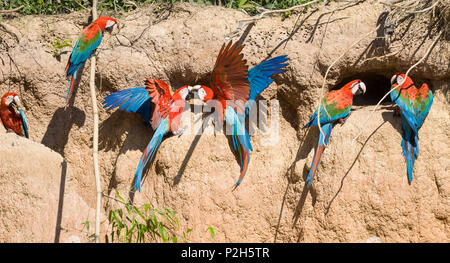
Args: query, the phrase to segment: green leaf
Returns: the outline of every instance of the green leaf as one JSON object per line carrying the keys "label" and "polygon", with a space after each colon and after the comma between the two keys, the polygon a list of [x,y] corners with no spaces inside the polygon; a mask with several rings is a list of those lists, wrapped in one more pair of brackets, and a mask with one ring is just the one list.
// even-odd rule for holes
{"label": "green leaf", "polygon": [[210,233],[212,238],[214,239],[215,237],[215,233],[213,227],[209,226],[211,227],[208,227],[208,229]]}

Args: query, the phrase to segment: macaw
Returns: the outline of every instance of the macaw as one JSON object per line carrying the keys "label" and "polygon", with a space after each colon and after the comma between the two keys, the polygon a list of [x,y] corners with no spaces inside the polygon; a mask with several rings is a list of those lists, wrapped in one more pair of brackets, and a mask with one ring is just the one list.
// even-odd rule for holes
{"label": "macaw", "polygon": [[[306,179],[308,189],[311,185],[315,175],[323,153],[330,137],[333,126],[339,123],[343,124],[349,116],[353,102],[354,95],[364,94],[366,90],[366,86],[361,80],[357,79],[348,83],[338,90],[332,90],[324,97],[320,106],[320,126],[323,132],[320,134],[317,146],[309,173]],[[302,129],[308,128],[313,126],[317,126],[317,121],[318,114],[316,109],[310,118],[309,122]]]}
{"label": "macaw", "polygon": [[28,126],[25,116],[21,107],[21,103],[19,98],[17,94],[12,92],[4,94],[1,100],[0,109],[0,117],[3,124],[7,131],[10,130],[14,131],[16,134],[24,137],[29,139]]}
{"label": "macaw", "polygon": [[402,120],[402,128],[403,132],[402,137],[402,142],[403,154],[406,160],[407,168],[408,181],[410,185],[412,180],[414,163],[419,153],[418,136],[418,132],[428,114],[433,102],[433,95],[427,84],[423,84],[420,89],[417,89],[411,78],[407,77],[405,81],[405,75],[397,73],[391,79],[391,83],[393,91],[390,94],[391,100],[397,105],[396,112],[401,114]]}
{"label": "macaw", "polygon": [[162,80],[146,78],[145,87],[140,87],[122,90],[107,96],[103,102],[103,107],[109,110],[116,107],[126,112],[132,112],[139,113],[144,119],[153,128],[154,132],[153,136],[143,153],[138,165],[135,175],[136,176],[134,189],[140,192],[141,188],[141,180],[144,169],[148,162],[152,160],[158,148],[162,141],[164,135],[171,132],[175,135],[181,135],[185,128],[179,128],[182,113],[186,102],[190,97],[190,91],[191,87],[187,85],[183,86],[177,90],[171,95],[169,85]]}
{"label": "macaw", "polygon": [[245,127],[245,118],[248,114],[257,96],[273,82],[272,76],[284,72],[283,68],[289,64],[283,62],[288,60],[286,55],[276,57],[261,63],[249,70],[243,57],[240,53],[244,45],[238,47],[236,42],[233,46],[231,40],[227,45],[223,44],[216,61],[216,63],[211,75],[210,88],[203,85],[195,85],[191,91],[197,91],[198,96],[203,102],[207,103],[214,100],[221,109],[218,110],[218,120],[220,126],[224,120],[232,127],[232,136],[234,149],[239,152],[241,164],[241,173],[233,188],[235,188],[240,185],[246,173],[250,159],[250,151],[253,151],[248,133]]}
{"label": "macaw", "polygon": [[79,36],[73,49],[70,55],[66,68],[66,76],[70,78],[70,83],[69,88],[67,92],[65,100],[67,105],[71,96],[73,89],[77,76],[77,72],[82,66],[85,62],[95,51],[100,44],[105,30],[112,30],[112,28],[117,22],[114,18],[103,16],[94,21],[83,30],[81,36]]}

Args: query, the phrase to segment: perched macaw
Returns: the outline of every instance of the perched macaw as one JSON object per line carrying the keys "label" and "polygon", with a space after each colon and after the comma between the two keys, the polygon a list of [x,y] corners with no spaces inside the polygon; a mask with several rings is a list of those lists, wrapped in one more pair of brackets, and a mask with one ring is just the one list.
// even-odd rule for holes
{"label": "perched macaw", "polygon": [[261,63],[249,70],[243,57],[240,53],[244,45],[238,47],[236,42],[233,46],[231,40],[227,45],[223,45],[217,58],[216,63],[211,75],[211,79],[210,88],[202,85],[195,85],[192,90],[196,90],[198,95],[201,100],[207,103],[213,100],[218,103],[218,115],[219,126],[225,120],[232,128],[233,147],[240,153],[241,169],[241,173],[238,180],[235,184],[235,188],[240,185],[246,173],[250,159],[250,151],[253,150],[250,142],[250,138],[245,128],[245,118],[252,106],[257,96],[273,82],[272,76],[284,72],[283,68],[289,64],[285,63],[288,59],[286,55],[276,57]]}
{"label": "perched macaw", "polygon": [[69,102],[77,76],[77,72],[82,66],[85,62],[95,51],[100,44],[105,30],[111,29],[117,22],[114,18],[103,16],[94,21],[83,30],[81,36],[79,36],[73,49],[68,61],[66,68],[66,74],[69,78],[70,75],[70,85],[65,98],[66,104]]}
{"label": "perched macaw", "polygon": [[17,134],[26,138],[29,138],[28,127],[26,119],[24,114],[21,108],[20,100],[17,94],[12,92],[9,92],[4,95],[1,100],[0,109],[0,117],[3,124],[6,130],[12,130]]}
{"label": "perched macaw", "polygon": [[[323,99],[320,108],[320,126],[323,132],[320,134],[317,147],[309,173],[306,179],[307,187],[310,187],[315,175],[323,153],[330,137],[333,126],[338,123],[344,123],[349,116],[353,102],[354,95],[364,94],[366,90],[366,86],[361,80],[357,79],[348,83],[340,89],[330,91]],[[317,109],[316,109],[307,124],[303,128],[303,129],[314,126],[317,126]]]}
{"label": "perched macaw", "polygon": [[136,173],[135,190],[141,191],[140,185],[143,171],[148,162],[152,160],[165,134],[171,132],[175,135],[181,135],[185,129],[179,127],[181,116],[187,99],[189,99],[191,87],[186,85],[180,88],[171,96],[169,85],[161,80],[147,78],[145,82],[145,87],[140,87],[122,90],[107,96],[103,102],[103,107],[109,110],[116,107],[127,112],[135,112],[140,114],[152,127],[154,131],[153,137],[144,151],[137,168]]}
{"label": "perched macaw", "polygon": [[402,128],[403,132],[402,137],[402,142],[403,154],[406,160],[407,166],[408,182],[411,183],[413,174],[413,168],[415,160],[419,153],[418,136],[418,132],[428,114],[433,101],[433,95],[427,84],[423,84],[420,89],[417,89],[411,78],[407,77],[405,81],[405,75],[397,73],[391,79],[391,83],[393,91],[390,94],[391,100],[397,104],[396,112],[401,114],[402,120]]}

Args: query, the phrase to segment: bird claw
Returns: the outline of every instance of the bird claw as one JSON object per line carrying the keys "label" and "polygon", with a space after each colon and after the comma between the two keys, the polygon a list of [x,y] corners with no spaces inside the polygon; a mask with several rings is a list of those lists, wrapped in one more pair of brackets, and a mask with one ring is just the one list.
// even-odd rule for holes
{"label": "bird claw", "polygon": [[339,119],[339,123],[342,125],[347,121],[350,115],[351,114],[347,115],[346,117]]}
{"label": "bird claw", "polygon": [[184,132],[185,131],[187,127],[185,125],[184,127],[177,130],[178,131],[173,132],[173,135],[180,137]]}

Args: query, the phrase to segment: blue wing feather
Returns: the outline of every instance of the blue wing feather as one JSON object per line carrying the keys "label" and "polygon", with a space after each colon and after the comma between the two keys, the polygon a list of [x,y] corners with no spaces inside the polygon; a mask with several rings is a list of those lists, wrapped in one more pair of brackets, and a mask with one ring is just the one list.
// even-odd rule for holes
{"label": "blue wing feather", "polygon": [[143,87],[138,87],[136,88],[132,88],[119,91],[109,95],[104,99],[103,103],[103,107],[110,110],[119,106],[119,110],[122,110],[126,112],[134,112],[140,114],[144,119],[148,123],[150,123],[151,103],[151,98],[147,90]]}
{"label": "blue wing feather", "polygon": [[271,76],[285,72],[284,66],[285,68],[289,63],[283,63],[290,59],[286,55],[282,55],[270,59],[259,64],[252,68],[248,72],[248,77],[250,89],[249,104],[247,105],[246,114],[247,115],[253,104],[257,96],[269,86],[273,81]]}
{"label": "blue wing feather", "polygon": [[[328,115],[324,108],[324,106],[322,103],[320,110],[321,108],[320,117],[320,124],[323,125],[328,124],[326,123],[331,123],[342,118],[343,118],[347,117],[350,112],[351,108],[351,107],[340,113],[336,114],[331,114],[332,110],[330,106],[329,105],[325,105],[326,109],[330,115],[329,117]],[[302,128],[309,128],[307,127],[317,126],[317,118],[318,114],[317,113],[317,109],[316,109],[310,118],[309,122]]]}
{"label": "blue wing feather", "polygon": [[414,133],[418,134],[418,124],[415,116],[415,112],[412,101],[409,99],[401,96],[400,92],[396,89],[390,93],[391,100],[398,105],[401,110],[402,114],[402,115],[408,123],[411,129],[413,129]]}
{"label": "blue wing feather", "polygon": [[418,104],[416,108],[416,114],[417,130],[421,128],[424,122],[424,121],[428,114],[430,109],[433,102],[433,95],[431,90],[429,90],[426,98],[422,101],[417,103]]}

